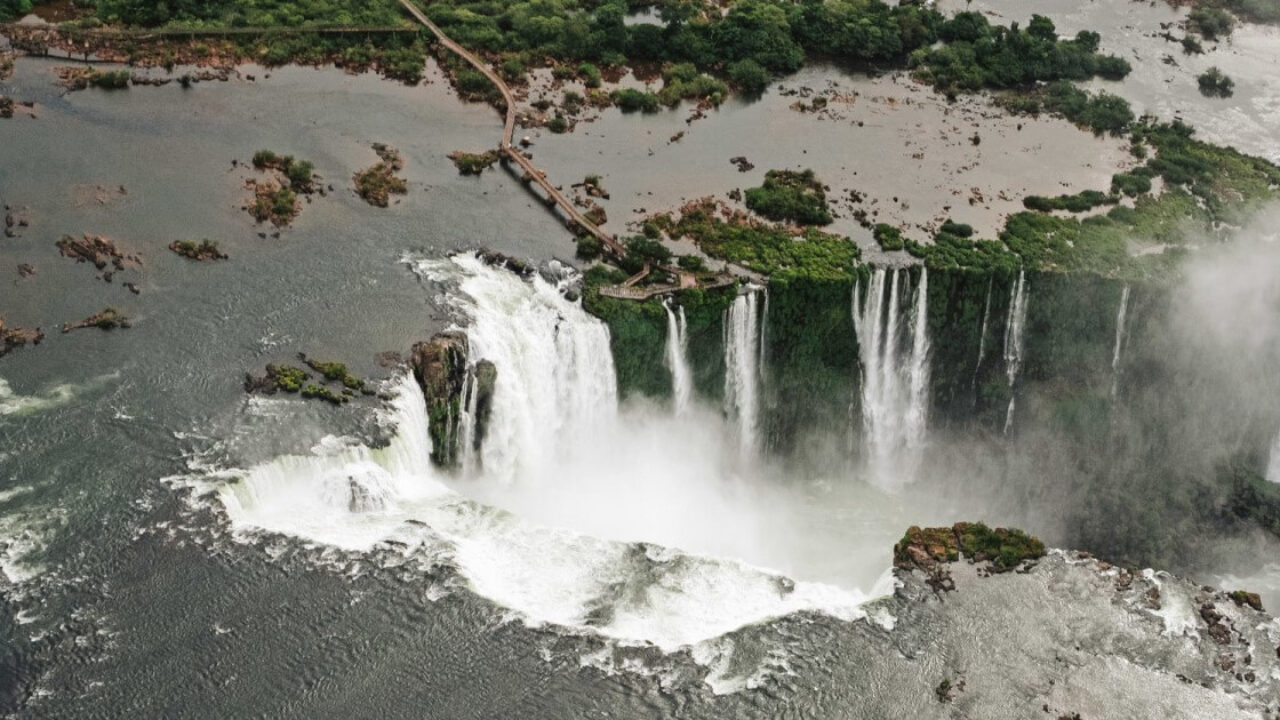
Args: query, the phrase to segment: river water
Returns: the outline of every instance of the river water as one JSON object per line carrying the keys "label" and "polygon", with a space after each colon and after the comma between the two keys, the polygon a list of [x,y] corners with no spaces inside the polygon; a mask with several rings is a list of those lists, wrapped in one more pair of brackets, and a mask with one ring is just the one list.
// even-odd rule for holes
{"label": "river water", "polygon": [[[22,699],[25,717],[779,717],[880,717],[840,677],[876,673],[878,657],[851,651],[882,618],[864,618],[858,602],[881,591],[893,539],[905,525],[956,518],[956,506],[866,488],[846,497],[826,479],[752,498],[739,456],[707,459],[720,421],[714,410],[694,407],[688,426],[652,424],[653,407],[622,408],[618,417],[644,442],[617,454],[567,453],[564,461],[581,483],[556,490],[480,477],[438,477],[425,467],[412,384],[374,360],[457,323],[468,323],[499,354],[504,297],[477,285],[512,281],[446,258],[479,246],[539,259],[571,256],[574,247],[556,219],[500,168],[473,179],[458,176],[446,154],[492,147],[502,126],[491,108],[458,103],[434,70],[420,89],[330,70],[246,68],[257,80],[65,94],[52,84],[51,61],[21,59],[5,90],[37,107],[0,124],[0,199],[30,221],[17,238],[0,240],[0,311],[11,325],[43,327],[50,337],[0,360],[0,638],[0,711]],[[678,112],[645,119],[611,113],[567,138],[540,137],[534,156],[562,183],[599,170],[603,148],[616,228],[638,202],[653,210],[689,197],[754,184],[768,168],[812,165],[841,191],[871,185],[884,194],[918,192],[918,175],[898,172],[896,119],[879,127],[856,114],[900,105],[868,100],[850,115],[802,116],[786,107],[796,99],[772,94],[756,104],[734,101],[669,147],[665,139],[686,126]],[[998,180],[1020,172],[1010,190],[1097,185],[1121,159],[1119,146],[1050,121],[1018,131],[999,119],[996,131],[1063,157],[1091,158],[1054,179],[1001,164],[1027,149],[1009,145],[976,169],[984,195],[999,195]],[[385,380],[390,404],[364,398],[345,407],[243,395],[242,376],[300,351]],[[275,237],[243,213],[248,158],[263,148],[311,160],[331,191],[308,201],[296,223]],[[351,173],[374,162],[374,141],[401,149],[410,193],[385,211],[367,206],[350,189]],[[107,282],[55,252],[56,238],[88,232],[107,235],[144,261]],[[615,462],[637,464],[665,456],[664,485],[636,490],[645,475],[622,473],[609,484],[637,513],[612,516],[573,501]],[[872,97],[891,98],[902,78],[870,80],[814,69],[785,84],[851,84]],[[126,331],[57,333],[57,326],[114,304],[134,320]],[[216,238],[231,260],[197,265],[166,251],[168,241]],[[936,149],[947,169],[976,162],[959,121]],[[355,478],[380,505],[336,507],[324,493]],[[957,201],[957,219],[992,225],[1013,199],[988,207]],[[677,599],[648,616],[622,600],[657,588]],[[537,321],[589,323],[554,295]],[[588,606],[601,595],[557,596],[599,584],[621,599],[593,617]],[[893,217],[925,225],[939,210],[908,199]],[[559,458],[543,457],[510,476],[547,482]],[[767,506],[781,511],[755,527],[741,523],[742,509]],[[924,106],[921,125],[948,115],[935,97],[901,104]],[[725,587],[739,592],[735,614],[707,612],[720,602]],[[726,160],[736,153],[749,155],[758,169],[742,176]],[[876,169],[866,180],[843,171],[861,161]],[[852,128],[867,129],[870,142],[845,144]],[[792,142],[797,117],[813,132]],[[622,524],[646,513],[663,521]],[[730,524],[740,535],[707,531]],[[38,274],[19,279],[23,262]],[[893,707],[891,686],[878,701]]]}

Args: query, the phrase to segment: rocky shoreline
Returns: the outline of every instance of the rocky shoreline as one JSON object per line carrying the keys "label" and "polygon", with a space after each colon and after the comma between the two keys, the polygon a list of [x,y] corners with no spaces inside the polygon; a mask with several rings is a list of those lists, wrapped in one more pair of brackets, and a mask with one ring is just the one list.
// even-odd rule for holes
{"label": "rocky shoreline", "polygon": [[[895,622],[883,639],[899,651],[904,662],[933,668],[937,678],[920,689],[926,716],[1002,718],[1193,717],[1269,717],[1280,705],[1280,623],[1265,612],[1255,594],[1242,591],[1227,592],[1157,571],[1121,567],[1079,551],[1045,550],[1038,540],[1016,530],[990,530],[979,524],[960,523],[950,528],[912,528],[895,548],[895,595],[867,606],[872,618],[891,615]],[[1010,540],[1029,554],[1007,573],[996,556],[969,555],[963,549],[977,527]],[[948,587],[938,588],[938,576],[948,577]]]}

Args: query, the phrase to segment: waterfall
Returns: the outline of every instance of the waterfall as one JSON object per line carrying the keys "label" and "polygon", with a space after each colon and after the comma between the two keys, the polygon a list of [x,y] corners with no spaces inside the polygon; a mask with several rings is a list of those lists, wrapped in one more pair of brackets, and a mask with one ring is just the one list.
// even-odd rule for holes
{"label": "waterfall", "polygon": [[683,307],[677,307],[674,312],[669,301],[665,301],[664,306],[667,316],[666,363],[672,377],[672,387],[673,409],[676,415],[684,415],[688,410],[693,397],[692,374],[687,355],[688,344],[686,320]]}
{"label": "waterfall", "polygon": [[[878,484],[895,484],[912,476],[918,466],[926,435],[929,377],[927,323],[927,271],[923,271],[915,295],[914,312],[909,320],[910,343],[899,332],[900,279],[907,272],[880,268],[874,271],[864,299],[859,285],[855,283],[853,299],[854,328],[858,340],[861,370],[862,418],[872,481]],[[899,352],[906,352],[905,362],[899,364]]]}
{"label": "waterfall", "polygon": [[478,395],[477,380],[474,363],[468,366],[463,388],[462,411],[458,427],[459,438],[457,447],[459,461],[463,470],[467,472],[474,471],[476,464],[475,439],[477,430],[476,426],[478,414]]}
{"label": "waterfall", "polygon": [[1113,401],[1118,395],[1119,370],[1124,340],[1125,326],[1130,293],[1130,287],[1126,284],[1123,289],[1117,315],[1115,340],[1111,367],[1112,371],[1112,378],[1111,397]]}
{"label": "waterfall", "polygon": [[727,311],[724,323],[726,372],[725,377],[725,411],[737,427],[740,453],[747,456],[759,449],[759,371],[760,367],[759,292],[749,291],[738,296]]}
{"label": "waterfall", "polygon": [[592,433],[617,420],[616,382],[607,326],[565,298],[558,287],[535,275],[528,283],[513,274],[490,268],[477,258],[462,255],[454,260],[467,274],[459,287],[472,302],[466,308],[473,320],[467,332],[473,355],[493,362],[500,370],[494,388],[493,411],[480,459],[487,476],[509,483],[520,477],[551,473],[560,458],[578,443],[589,442]]}
{"label": "waterfall", "polygon": [[1023,358],[1025,324],[1027,305],[1025,271],[1021,269],[1012,291],[1012,295],[1007,317],[1004,344],[1004,358],[1010,392],[1010,398],[1003,432],[1007,435],[1012,425],[1015,405],[1014,389]]}
{"label": "waterfall", "polygon": [[994,277],[990,277],[985,297],[983,314],[981,326],[978,353],[971,381],[974,407],[976,406],[978,397],[977,388],[979,372],[985,358],[990,314],[990,303]]}

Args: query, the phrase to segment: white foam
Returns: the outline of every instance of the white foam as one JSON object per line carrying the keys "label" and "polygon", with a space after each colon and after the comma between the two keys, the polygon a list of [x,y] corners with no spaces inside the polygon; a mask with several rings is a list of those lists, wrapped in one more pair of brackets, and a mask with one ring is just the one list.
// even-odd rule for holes
{"label": "white foam", "polygon": [[[525,623],[561,626],[631,644],[651,644],[667,651],[690,647],[742,627],[806,610],[848,620],[862,617],[866,595],[851,586],[786,578],[792,559],[808,557],[811,528],[789,515],[780,490],[736,476],[735,434],[713,410],[696,405],[678,419],[662,408],[618,408],[607,329],[540,277],[527,282],[468,257],[421,263],[423,276],[460,279],[455,307],[470,317],[471,360],[491,359],[498,368],[493,417],[475,472],[449,478],[431,465],[425,401],[420,389],[407,373],[393,384],[397,395],[388,417],[398,431],[387,447],[375,450],[345,438],[326,437],[306,456],[285,456],[234,474],[208,474],[236,530],[265,529],[355,551],[368,551],[386,538],[415,544],[456,570],[471,590],[512,611]],[[887,553],[876,561],[873,578],[888,564]],[[831,544],[843,560],[851,549]]]}

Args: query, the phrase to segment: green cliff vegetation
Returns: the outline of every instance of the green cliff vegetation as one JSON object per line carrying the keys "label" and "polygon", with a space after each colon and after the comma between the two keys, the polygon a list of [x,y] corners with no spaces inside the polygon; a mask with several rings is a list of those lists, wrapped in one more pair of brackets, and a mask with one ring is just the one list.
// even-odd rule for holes
{"label": "green cliff vegetation", "polygon": [[[637,393],[652,397],[670,397],[672,379],[664,360],[667,316],[660,297],[638,302],[601,296],[599,286],[619,284],[628,277],[624,271],[597,264],[584,273],[583,304],[585,309],[608,324],[619,392],[624,397]],[[690,362],[695,387],[702,398],[719,398],[723,391],[723,349],[722,316],[737,294],[736,286],[710,290],[688,289],[672,292],[672,303],[684,309]]]}
{"label": "green cliff vegetation", "polygon": [[745,190],[745,204],[749,209],[770,220],[796,223],[802,225],[826,225],[833,221],[827,205],[824,185],[816,177],[811,169],[802,171],[772,170],[768,171],[762,186]]}

